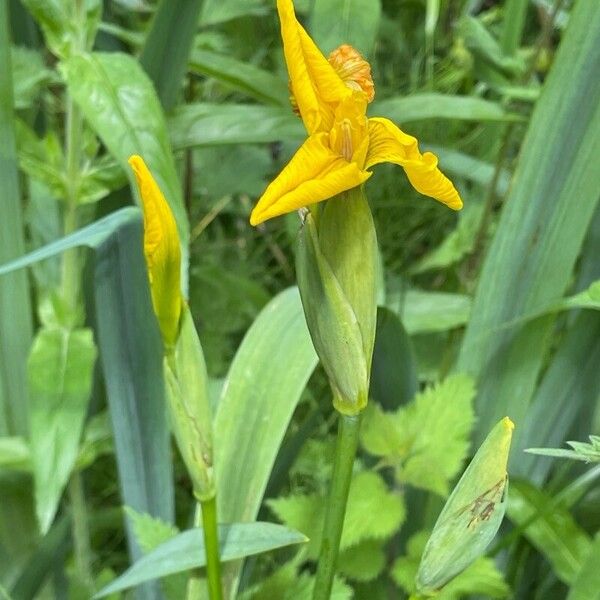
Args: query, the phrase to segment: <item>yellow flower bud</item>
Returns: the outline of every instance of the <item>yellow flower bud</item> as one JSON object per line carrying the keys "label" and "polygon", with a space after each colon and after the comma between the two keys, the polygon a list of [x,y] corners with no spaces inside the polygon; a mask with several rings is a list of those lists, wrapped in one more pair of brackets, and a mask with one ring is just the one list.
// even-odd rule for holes
{"label": "yellow flower bud", "polygon": [[177,340],[182,306],[182,299],[180,281],[181,253],[179,237],[175,220],[168,203],[142,158],[134,154],[128,161],[135,175],[142,202],[144,221],[144,252],[148,270],[153,306],[164,342],[167,347],[173,346]]}

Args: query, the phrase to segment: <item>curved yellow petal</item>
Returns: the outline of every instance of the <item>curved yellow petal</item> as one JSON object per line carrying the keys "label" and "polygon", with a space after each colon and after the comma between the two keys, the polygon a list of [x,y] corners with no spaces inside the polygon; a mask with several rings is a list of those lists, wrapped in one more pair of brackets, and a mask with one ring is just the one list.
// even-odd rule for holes
{"label": "curved yellow petal", "polygon": [[141,197],[144,219],[144,252],[147,265],[154,311],[157,316],[162,336],[166,345],[172,345],[177,341],[182,304],[182,297],[180,289],[180,270],[181,256],[180,243],[175,219],[165,198],[142,158],[134,154],[128,161],[135,175]]}
{"label": "curved yellow petal", "polygon": [[290,78],[291,89],[301,116],[309,135],[330,129],[333,122],[333,111],[336,103],[349,94],[350,90],[315,44],[296,18],[292,0],[277,0],[277,6],[280,20],[285,58]]}
{"label": "curved yellow petal", "polygon": [[369,127],[369,147],[365,165],[366,169],[382,162],[392,162],[403,167],[412,186],[419,192],[443,203],[453,210],[460,210],[463,204],[458,192],[450,180],[439,170],[437,157],[430,152],[420,153],[416,138],[403,132],[390,120],[383,118],[370,118],[368,123]]}
{"label": "curved yellow petal", "polygon": [[267,188],[252,212],[250,219],[251,225],[256,225],[269,219],[327,199],[361,184],[369,178],[371,174],[362,170],[354,163],[348,162],[332,151],[327,145],[328,133],[319,133],[308,138],[275,180]]}

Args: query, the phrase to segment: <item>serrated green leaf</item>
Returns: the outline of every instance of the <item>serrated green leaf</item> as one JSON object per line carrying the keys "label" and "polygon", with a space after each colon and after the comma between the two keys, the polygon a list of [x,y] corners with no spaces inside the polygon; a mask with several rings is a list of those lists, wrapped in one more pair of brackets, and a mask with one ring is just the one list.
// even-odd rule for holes
{"label": "serrated green leaf", "polygon": [[468,450],[468,438],[474,419],[472,403],[475,392],[472,380],[464,375],[449,376],[445,381],[418,394],[413,402],[393,413],[385,413],[374,403],[367,408],[361,430],[361,443],[369,453],[384,457],[387,463],[396,467],[396,477],[403,482],[444,495],[448,493],[448,482],[457,473]]}
{"label": "serrated green leaf", "polygon": [[368,539],[353,546],[340,553],[337,563],[338,572],[344,576],[355,581],[366,582],[374,579],[380,575],[384,568],[386,563],[386,557],[382,541]]}
{"label": "serrated green leaf", "polygon": [[29,48],[15,46],[11,50],[12,71],[14,91],[14,103],[15,109],[20,110],[31,107],[43,86],[49,82],[52,76],[52,72],[45,68],[43,58],[40,52]]}
{"label": "serrated green leaf", "polygon": [[[100,598],[115,592],[127,589],[144,582],[196,568],[206,566],[206,557],[202,529],[193,529],[180,533],[141,558],[124,573],[93,597]],[[258,522],[252,523],[240,523],[219,526],[220,554],[221,561],[225,562],[291,545],[305,542],[306,538],[297,532],[275,524]]]}
{"label": "serrated green leaf", "polygon": [[35,337],[28,362],[28,375],[30,402],[31,452],[35,485],[36,511],[41,531],[47,533],[55,515],[61,495],[75,463],[91,390],[96,351],[91,330],[87,329],[70,330],[55,328],[41,328]]}
{"label": "serrated green leaf", "polygon": [[[389,491],[383,479],[374,472],[363,472],[355,475],[351,482],[340,548],[343,551],[369,539],[387,540],[400,526],[405,519],[405,509],[402,497]],[[326,496],[318,493],[308,495],[295,495],[266,501],[268,505],[282,522],[305,533],[310,540],[306,550],[307,556],[313,559],[317,557],[321,542],[322,528],[326,504]]]}

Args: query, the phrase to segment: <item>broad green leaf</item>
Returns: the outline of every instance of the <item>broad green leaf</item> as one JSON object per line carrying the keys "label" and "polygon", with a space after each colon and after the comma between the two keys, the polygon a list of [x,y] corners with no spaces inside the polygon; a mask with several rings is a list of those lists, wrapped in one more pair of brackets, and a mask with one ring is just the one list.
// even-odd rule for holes
{"label": "broad green leaf", "polygon": [[448,378],[442,383],[418,394],[414,401],[394,412],[386,413],[375,403],[370,404],[366,410],[361,430],[361,443],[370,454],[383,457],[386,463],[396,468],[396,476],[400,481],[444,495],[448,493],[448,482],[458,471],[468,451],[468,438],[474,419],[472,404],[475,393],[472,380],[464,375],[456,375]]}
{"label": "broad green leaf", "polygon": [[[145,262],[143,254],[142,219],[138,209],[130,208],[118,212],[130,215],[118,224],[98,246],[95,255],[93,287],[94,291],[96,334],[113,431],[121,495],[124,504],[139,512],[144,512],[168,522],[173,520],[174,496],[169,431],[165,407],[165,388],[162,373],[163,349],[156,319],[152,308]],[[137,558],[141,553],[129,522],[126,522],[130,557]],[[145,586],[142,592],[144,598],[156,598],[157,586]]]}
{"label": "broad green leaf", "polygon": [[389,118],[399,124],[432,119],[452,119],[482,122],[483,121],[499,121],[506,122],[522,120],[519,116],[508,112],[498,103],[471,96],[456,96],[433,93],[421,93],[408,96],[391,98],[373,103],[370,114]]}
{"label": "broad green leaf", "polygon": [[413,349],[409,338],[399,317],[390,310],[380,306],[377,311],[377,326],[371,371],[369,397],[376,401],[385,409],[392,410],[406,403],[413,398],[418,388],[415,360]]}
{"label": "broad green leaf", "polygon": [[[405,519],[405,507],[401,497],[387,489],[385,482],[377,473],[364,471],[355,475],[351,481],[344,523],[344,527],[339,550],[344,551],[366,540],[384,540],[392,536]],[[325,495],[318,494],[302,495],[295,494],[285,497],[268,500],[267,505],[283,523],[306,534],[310,541],[306,550],[307,557],[315,559],[318,555],[321,542],[322,528],[327,500]]]}
{"label": "broad green leaf", "polygon": [[[119,53],[91,53],[72,56],[61,64],[61,70],[67,82],[69,92],[74,98],[91,126],[133,181],[133,177],[127,164],[128,158],[133,154],[141,154],[170,205],[176,218],[183,249],[187,252],[189,229],[180,186],[170,145],[163,113],[151,82],[133,57]],[[137,195],[137,188],[134,184],[133,189]]]}
{"label": "broad green leaf", "polygon": [[567,584],[573,583],[583,566],[585,560],[591,549],[592,545],[589,537],[577,524],[570,513],[563,507],[552,504],[552,499],[532,485],[522,481],[513,483],[510,491],[507,515],[514,524],[526,527],[523,534],[540,553],[548,559],[557,577]]}
{"label": "broad green leaf", "polygon": [[173,145],[177,149],[199,146],[210,146],[226,144],[267,143],[288,139],[302,141],[306,135],[302,122],[294,116],[290,110],[278,107],[237,104],[217,104],[197,103],[184,106],[175,111],[169,122],[169,128]]}
{"label": "broad green leaf", "polygon": [[365,57],[370,56],[373,50],[381,16],[381,0],[315,0],[312,5],[312,9],[310,21],[310,31],[320,49],[326,56],[337,47],[343,44],[349,44],[359,51]]}
{"label": "broad green leaf", "polygon": [[[278,295],[265,307],[247,333],[234,359],[224,384],[215,419],[214,439],[219,441],[215,448],[215,459],[219,497],[220,522],[250,521],[255,518],[276,456],[292,414],[317,361],[305,322],[297,288],[291,288]],[[278,360],[285,360],[285,368],[273,368]],[[255,444],[260,438],[261,444]]]}
{"label": "broad green leaf", "polygon": [[[206,558],[202,529],[193,529],[180,533],[140,559],[123,574],[95,595],[94,599],[104,597],[112,593],[130,588],[138,584],[192,569],[205,566]],[[222,563],[284,547],[305,542],[306,538],[301,534],[276,524],[257,522],[252,523],[239,523],[219,526],[220,556]]]}
{"label": "broad green leaf", "polygon": [[[318,362],[306,326],[297,288],[291,288],[281,293],[266,305],[247,333],[233,361],[222,389],[214,424],[214,439],[220,441],[215,445],[216,487],[219,491],[219,522],[251,521],[256,518],[278,451],[292,415],[309,378]],[[239,566],[231,565],[228,586],[235,589]],[[285,360],[285,368],[272,368],[276,360]],[[256,440],[263,440],[257,446]]]}
{"label": "broad green leaf", "polygon": [[597,568],[600,563],[600,533],[597,533],[593,543],[591,544],[589,552],[585,558],[581,569],[576,576],[573,581],[568,595],[566,600],[598,600],[600,597],[600,569]]}
{"label": "broad green leaf", "polygon": [[[599,197],[600,171],[595,167],[594,158],[600,154],[600,80],[588,76],[600,66],[600,47],[592,41],[600,34],[600,4],[580,2],[574,6],[568,27],[539,101],[536,106],[524,141],[513,184],[501,215],[497,230],[484,262],[471,315],[462,345],[457,368],[476,377],[479,389],[477,408],[478,419],[477,436],[479,440],[499,417],[508,413],[517,423],[521,422],[534,391],[549,346],[554,320],[552,316],[543,317],[522,327],[501,331],[503,325],[544,308],[564,295]],[[522,446],[516,429],[516,447]],[[577,209],[573,208],[573,198],[577,198]]]}
{"label": "broad green leaf", "polygon": [[30,403],[30,440],[35,486],[36,512],[42,534],[47,532],[53,520],[63,491],[75,463],[91,390],[96,351],[91,330],[86,329],[69,330],[56,327],[50,328],[43,327],[36,335],[28,361],[28,372]]}
{"label": "broad green leaf", "polygon": [[198,21],[202,3],[198,0],[162,0],[155,13],[140,56],[140,63],[152,81],[163,106],[167,112],[174,107],[182,89],[187,68],[189,56],[197,29]]}
{"label": "broad green leaf", "polygon": [[211,77],[261,102],[287,108],[290,112],[290,93],[284,78],[277,76],[250,63],[238,60],[226,55],[196,48],[192,53],[189,66],[191,72]]}

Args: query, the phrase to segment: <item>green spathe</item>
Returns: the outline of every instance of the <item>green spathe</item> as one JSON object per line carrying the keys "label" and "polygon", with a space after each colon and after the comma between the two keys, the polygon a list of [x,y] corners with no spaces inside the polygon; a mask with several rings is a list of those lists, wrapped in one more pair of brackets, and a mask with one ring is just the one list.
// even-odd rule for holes
{"label": "green spathe", "polygon": [[355,188],[327,202],[324,207],[317,206],[307,215],[301,231],[296,266],[298,283],[307,323],[315,349],[328,376],[332,388],[335,408],[345,415],[356,415],[366,406],[376,324],[376,294],[377,248],[375,229],[366,198],[360,188]]}
{"label": "green spathe", "polygon": [[438,590],[480,557],[497,532],[505,513],[508,482],[508,475],[506,469],[514,425],[509,418],[505,417],[494,427],[477,452],[446,503],[435,525],[424,551],[416,578],[417,589],[422,594],[429,594]]}
{"label": "green spathe", "polygon": [[195,495],[199,501],[205,501],[215,496],[213,464],[212,422],[208,392],[206,367],[202,350],[189,308],[185,305],[182,311],[180,333],[173,351],[167,354],[164,359],[164,369],[171,426],[181,454],[192,481]]}

